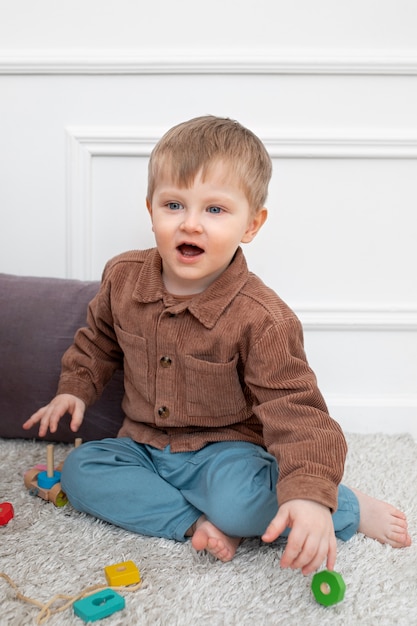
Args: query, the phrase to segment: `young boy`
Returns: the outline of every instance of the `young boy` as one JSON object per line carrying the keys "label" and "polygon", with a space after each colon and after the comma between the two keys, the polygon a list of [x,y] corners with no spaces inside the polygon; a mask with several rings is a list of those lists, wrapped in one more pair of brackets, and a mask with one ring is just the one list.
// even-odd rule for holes
{"label": "young boy", "polygon": [[249,271],[239,244],[251,242],[267,218],[265,202],[272,169],[269,155],[258,137],[233,120],[205,116],[182,123],[167,132],[154,149],[150,158],[147,204],[157,245],[156,249],[123,253],[106,264],[99,293],[89,305],[88,327],[80,329],[63,359],[58,395],[25,423],[26,429],[40,422],[39,436],[56,431],[59,419],[69,411],[72,431],[79,429],[86,406],[97,400],[116,367],[124,367],[125,392],[123,407],[126,416],[118,438],[86,443],[69,454],[63,468],[62,485],[74,507],[134,532],[184,541],[189,536],[195,550],[206,550],[224,562],[232,559],[242,537],[259,536],[267,543],[284,534],[289,537],[281,561],[282,567],[300,568],[305,575],[314,571],[324,562],[332,570],[336,559],[336,537],[347,540],[357,531],[398,548],[411,545],[405,515],[393,507],[340,484],[347,447],[340,426],[330,417],[305,356],[300,322],[286,304]]}

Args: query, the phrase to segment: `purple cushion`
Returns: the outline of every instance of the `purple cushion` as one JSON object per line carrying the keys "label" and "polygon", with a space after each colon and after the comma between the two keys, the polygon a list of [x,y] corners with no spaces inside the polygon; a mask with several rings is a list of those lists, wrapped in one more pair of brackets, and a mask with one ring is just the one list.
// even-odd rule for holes
{"label": "purple cushion", "polygon": [[[22,425],[31,414],[51,400],[56,393],[62,354],[72,342],[76,329],[85,324],[88,303],[98,291],[99,283],[66,279],[25,277],[0,274],[0,438],[37,438],[38,426],[30,430],[23,430]],[[116,372],[99,401],[87,410],[82,426],[76,435],[69,428],[69,415],[62,418],[57,432],[52,435],[48,433],[45,440],[72,443],[75,437],[80,435],[84,441],[116,436],[123,419],[121,404],[123,393],[123,372]]]}

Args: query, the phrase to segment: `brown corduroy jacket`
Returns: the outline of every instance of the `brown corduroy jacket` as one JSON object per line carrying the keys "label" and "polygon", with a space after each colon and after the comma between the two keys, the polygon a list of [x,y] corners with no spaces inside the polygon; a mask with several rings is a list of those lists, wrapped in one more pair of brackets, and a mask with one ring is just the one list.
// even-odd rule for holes
{"label": "brown corduroy jacket", "polygon": [[227,270],[203,292],[187,299],[176,298],[165,291],[161,276],[161,259],[156,249],[127,252],[109,261],[104,271],[100,290],[89,306],[87,327],[79,330],[72,345],[65,354],[58,392],[75,394],[88,405],[97,399],[116,368],[124,367],[125,393],[123,408],[126,416],[119,434],[161,449],[170,444],[172,452],[197,450],[210,442],[240,440],[262,445],[276,457],[279,465],[278,500],[280,504],[295,498],[305,498],[320,502],[334,511],[337,505],[337,486],[342,478],[347,445],[339,425],[329,416],[326,406],[305,356],[301,324],[291,309],[256,276],[248,271],[243,253],[240,247]]}

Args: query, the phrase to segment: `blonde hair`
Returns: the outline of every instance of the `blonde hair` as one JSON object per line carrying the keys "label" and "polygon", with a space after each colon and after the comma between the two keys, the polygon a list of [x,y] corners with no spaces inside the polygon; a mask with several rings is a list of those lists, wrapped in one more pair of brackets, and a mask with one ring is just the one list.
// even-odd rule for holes
{"label": "blonde hair", "polygon": [[232,175],[236,176],[252,208],[255,213],[264,206],[268,192],[268,187],[272,172],[272,164],[268,152],[259,138],[253,133],[234,120],[212,116],[201,116],[179,124],[170,129],[156,145],[151,154],[148,169],[148,183],[147,198],[151,202],[157,181],[162,171],[168,172],[174,183],[184,188],[191,185],[197,173],[201,170],[203,178],[214,163],[224,160]]}

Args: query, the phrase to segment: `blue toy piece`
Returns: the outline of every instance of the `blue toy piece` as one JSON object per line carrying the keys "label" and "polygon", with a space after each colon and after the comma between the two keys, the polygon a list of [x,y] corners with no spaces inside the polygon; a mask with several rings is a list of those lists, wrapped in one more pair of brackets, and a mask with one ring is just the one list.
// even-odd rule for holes
{"label": "blue toy piece", "polygon": [[50,489],[61,480],[61,471],[54,470],[52,476],[48,476],[48,471],[43,471],[38,474],[37,477],[38,486],[43,489]]}
{"label": "blue toy piece", "polygon": [[61,471],[61,464],[56,468],[54,468],[54,447],[52,443],[47,446],[47,466],[41,466],[38,465],[25,473],[24,478],[24,482],[30,493],[38,496],[45,500],[53,502],[55,506],[60,507],[64,506],[69,501],[63,492],[60,485]]}
{"label": "blue toy piece", "polygon": [[125,605],[125,601],[122,596],[110,588],[107,588],[103,590],[77,601],[73,605],[74,613],[85,622],[92,622],[109,616],[115,612],[124,609]]}

